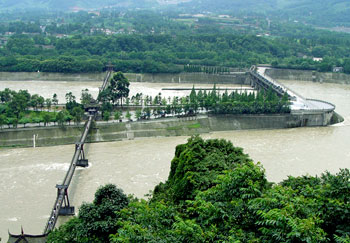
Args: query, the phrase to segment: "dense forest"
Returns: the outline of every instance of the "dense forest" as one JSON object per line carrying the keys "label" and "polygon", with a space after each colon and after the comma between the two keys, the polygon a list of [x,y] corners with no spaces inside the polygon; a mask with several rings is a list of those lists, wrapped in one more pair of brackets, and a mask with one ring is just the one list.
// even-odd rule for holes
{"label": "dense forest", "polygon": [[[137,11],[124,13],[107,11],[97,15],[81,12],[60,17],[44,25],[42,20],[33,17],[34,21],[15,21],[9,20],[0,24],[0,32],[3,36],[0,40],[0,71],[55,72],[73,73],[82,72],[102,72],[107,62],[113,62],[116,70],[124,72],[149,73],[176,73],[184,71],[184,65],[196,65],[204,67],[239,68],[247,68],[254,64],[263,63],[269,63],[276,67],[305,69],[309,70],[330,71],[336,66],[343,67],[346,73],[350,73],[350,35],[322,30],[317,30],[312,27],[292,22],[285,23],[273,21],[269,25],[265,18],[257,17],[239,19],[237,24],[213,17],[195,19],[191,18],[183,19],[177,14],[169,12],[159,15],[155,12],[149,11]],[[243,26],[240,30],[237,26]]]}
{"label": "dense forest", "polygon": [[[179,35],[175,36],[165,35],[153,35],[83,36],[79,35],[64,39],[39,37],[33,38],[26,35],[15,35],[10,38],[5,48],[0,49],[0,71],[55,72],[63,72],[67,73],[78,72],[100,72],[110,60],[114,64],[116,70],[124,72],[146,72],[150,73],[167,72],[183,72],[183,65],[190,64],[208,66],[242,67],[246,68],[254,64],[263,63],[270,63],[277,67],[311,69],[323,71],[331,71],[333,66],[343,66],[346,72],[350,72],[349,46],[350,38],[333,39],[326,36],[312,39],[303,39],[285,38],[271,39],[249,35],[215,34],[197,34],[195,35]],[[48,41],[52,45],[53,49],[45,49],[39,44],[44,41]],[[322,63],[303,56],[315,56],[323,59]]]}
{"label": "dense forest", "polygon": [[242,150],[226,140],[205,140],[196,136],[189,139],[187,143],[177,146],[167,181],[156,186],[150,198],[146,200],[128,197],[114,185],[107,185],[98,189],[93,203],[84,203],[80,208],[78,215],[52,232],[47,242],[240,242],[350,242],[349,184],[350,174],[349,169],[342,169],[336,175],[326,172],[319,177],[306,176],[290,177],[278,184],[267,182],[263,167],[259,163],[255,164]]}

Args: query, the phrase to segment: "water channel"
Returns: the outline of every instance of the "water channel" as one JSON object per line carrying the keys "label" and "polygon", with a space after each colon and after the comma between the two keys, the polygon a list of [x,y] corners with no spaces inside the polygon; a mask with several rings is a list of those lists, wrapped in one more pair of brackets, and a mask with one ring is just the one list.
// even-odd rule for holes
{"label": "water channel", "polygon": [[[203,135],[204,138],[223,138],[231,140],[235,146],[241,146],[256,162],[260,161],[266,170],[267,178],[271,181],[278,182],[290,175],[296,176],[308,174],[313,175],[319,174],[325,171],[337,172],[340,168],[350,168],[350,150],[349,146],[350,136],[350,86],[346,85],[295,81],[281,81],[288,87],[296,91],[305,97],[325,100],[333,103],[337,106],[336,111],[345,117],[344,123],[327,127],[301,128],[278,130],[260,130],[217,132]],[[50,147],[10,149],[0,149],[0,237],[6,240],[8,228],[12,233],[20,233],[21,224],[25,233],[40,234],[43,229],[56,194],[55,185],[61,183],[71,160],[74,149],[73,145]],[[93,200],[95,190],[101,185],[108,183],[113,183],[119,186],[128,194],[133,194],[138,197],[142,197],[158,183],[167,179],[171,161],[177,144],[186,142],[188,137],[157,137],[117,142],[88,144],[89,169],[77,169],[70,190],[70,198],[73,205],[78,206],[84,201],[89,202]],[[63,95],[74,88],[79,92],[84,88],[98,88],[99,83],[88,82],[89,86],[82,82],[68,82],[63,85],[62,92],[55,91],[58,95]],[[155,96],[162,87],[177,87],[173,84],[153,84],[137,83],[138,90],[153,90]],[[47,92],[53,86],[51,82],[43,92]],[[3,89],[4,82],[0,82],[0,89]],[[16,89],[28,89],[22,85]],[[39,89],[34,91],[44,96]]]}

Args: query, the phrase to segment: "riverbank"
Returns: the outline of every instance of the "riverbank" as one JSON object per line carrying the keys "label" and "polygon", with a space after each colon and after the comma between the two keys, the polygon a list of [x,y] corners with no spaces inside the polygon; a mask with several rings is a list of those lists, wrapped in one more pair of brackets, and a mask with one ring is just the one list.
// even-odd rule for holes
{"label": "riverbank", "polygon": [[307,81],[320,82],[332,83],[343,84],[350,84],[350,76],[349,74],[341,73],[321,72],[304,70],[284,69],[276,69],[272,68],[270,69],[266,69],[266,75],[267,75],[274,79],[289,80]]}
{"label": "riverbank", "polygon": [[[229,74],[218,74],[196,73],[187,73],[182,73],[175,74],[163,73],[158,73],[154,74],[150,73],[125,73],[125,75],[129,80],[131,82],[140,82],[163,83],[178,83],[211,84],[245,84],[250,85],[249,76],[244,72],[238,72]],[[31,81],[29,80],[43,81],[103,81],[106,73],[81,73],[75,74],[53,73],[45,73],[41,72],[37,73],[29,72],[0,72],[0,81],[7,81],[11,80],[22,81]]]}
{"label": "riverbank", "polygon": [[[344,120],[341,116],[335,115],[333,109],[328,111],[322,110],[302,110],[289,114],[267,115],[228,115],[202,116],[198,117],[194,120],[188,120],[175,118],[157,119],[148,121],[144,121],[121,123],[97,123],[96,128],[92,130],[88,138],[88,142],[97,142],[114,141],[144,137],[191,136],[189,135],[207,133],[218,131],[243,130],[252,129],[276,129],[301,127],[325,126]],[[35,134],[36,146],[51,146],[75,143],[80,136],[82,131],[82,127],[76,126],[67,126],[62,128],[58,127],[47,127],[19,129],[13,129],[0,131],[0,147],[29,147],[33,146],[33,139]],[[181,74],[136,74],[132,75],[131,81],[144,82],[156,82],[161,81],[169,83],[189,82],[195,83],[195,80],[203,82],[213,82],[213,77],[220,78],[222,83],[229,82],[234,82],[232,75],[225,75],[198,73],[183,73]],[[76,78],[98,78],[97,74],[84,74],[85,76],[80,76],[77,74],[53,74],[45,78],[63,77],[68,79],[72,75]],[[287,79],[288,74],[276,69],[266,70],[273,73],[270,75],[285,75],[283,79]],[[242,79],[236,79],[237,82],[250,82],[249,76],[244,73],[240,73]],[[0,73],[0,81],[3,74],[8,75],[12,73]],[[185,75],[187,79],[182,79],[181,75]],[[24,78],[26,73],[22,73],[22,78]],[[42,75],[38,73],[34,75]]]}
{"label": "riverbank", "polygon": [[[246,72],[237,72],[229,74],[186,73],[182,73],[177,73],[173,74],[167,73],[154,73],[156,74],[148,73],[125,73],[125,76],[132,82],[170,83],[190,83],[215,84],[213,83],[222,84],[241,84],[250,85],[250,79]],[[276,69],[272,68],[265,71],[267,75],[274,79],[293,80],[323,82],[345,84],[350,84],[350,75],[342,73],[321,72],[304,70],[284,69]],[[28,81],[32,80],[43,81],[87,81],[103,81],[106,73],[79,73],[75,74],[53,73],[46,73],[42,72],[38,73],[28,72],[0,72],[0,81],[9,81],[13,80],[20,81]]]}
{"label": "riverbank", "polygon": [[[91,143],[98,142],[116,141],[147,137],[192,136],[190,135],[222,131],[260,129],[277,129],[301,127],[326,126],[339,119],[333,116],[333,112],[326,113],[322,112],[308,114],[284,114],[262,115],[202,115],[197,117],[185,118],[164,118],[146,121],[114,123],[97,123],[88,136],[87,141]],[[16,129],[9,129],[0,131],[0,147],[32,147],[35,134],[35,142],[36,146],[50,146],[68,144],[74,144],[82,134],[83,126],[68,126],[64,127],[49,127]]]}

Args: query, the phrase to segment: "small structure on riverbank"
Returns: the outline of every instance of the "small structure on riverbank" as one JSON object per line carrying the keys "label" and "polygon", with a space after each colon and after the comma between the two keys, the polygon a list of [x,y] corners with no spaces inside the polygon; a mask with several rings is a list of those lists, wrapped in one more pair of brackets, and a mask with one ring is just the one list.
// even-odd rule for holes
{"label": "small structure on riverbank", "polygon": [[34,235],[24,234],[23,229],[22,227],[21,232],[21,234],[19,235],[14,235],[10,233],[9,234],[9,238],[7,242],[10,243],[46,243],[48,234],[38,235]]}

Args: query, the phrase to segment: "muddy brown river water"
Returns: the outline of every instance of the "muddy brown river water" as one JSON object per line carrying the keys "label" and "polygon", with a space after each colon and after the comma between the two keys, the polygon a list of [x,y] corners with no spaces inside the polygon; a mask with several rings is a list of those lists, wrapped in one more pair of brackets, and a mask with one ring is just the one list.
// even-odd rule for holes
{"label": "muddy brown river water", "polygon": [[[333,103],[337,106],[336,111],[346,119],[343,123],[327,127],[301,128],[278,130],[260,130],[217,132],[203,135],[204,138],[224,138],[232,141],[234,145],[242,147],[256,162],[260,161],[266,170],[267,178],[271,181],[278,182],[284,179],[289,175],[298,176],[307,174],[314,175],[327,171],[336,172],[341,168],[350,168],[350,86],[346,85],[292,81],[281,81],[288,87],[309,98],[322,99]],[[6,240],[8,228],[12,233],[19,233],[22,224],[25,233],[38,234],[42,232],[56,195],[55,185],[61,183],[71,160],[74,150],[74,145],[66,145],[51,147],[8,149],[0,149],[0,237]],[[128,194],[133,194],[138,197],[142,197],[151,190],[160,182],[166,180],[170,169],[170,162],[173,157],[176,145],[186,142],[189,137],[155,137],[126,141],[91,144],[87,145],[90,167],[77,170],[70,188],[70,195],[71,203],[77,207],[84,201],[89,202],[93,200],[94,193],[99,186],[108,183],[113,183],[119,186]],[[81,89],[86,87],[92,90],[98,87],[99,83],[94,86],[92,82],[65,82],[60,92],[61,97],[69,90],[75,89],[80,93]],[[148,90],[156,95],[164,84],[149,84],[139,83],[134,86],[136,90]],[[45,82],[39,86],[49,85],[41,93],[40,89],[33,86],[34,92],[43,95],[57,83]],[[177,87],[172,84],[166,84],[165,87]],[[4,83],[0,81],[0,89],[2,89]]]}

